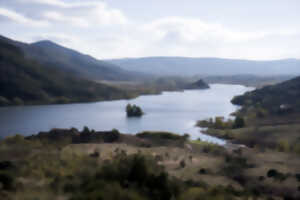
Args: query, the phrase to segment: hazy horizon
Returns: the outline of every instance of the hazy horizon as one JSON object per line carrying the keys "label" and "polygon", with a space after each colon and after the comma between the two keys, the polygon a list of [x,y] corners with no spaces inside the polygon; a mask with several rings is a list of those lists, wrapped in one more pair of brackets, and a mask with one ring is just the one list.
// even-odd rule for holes
{"label": "hazy horizon", "polygon": [[127,58],[160,57],[224,58],[231,59],[261,60],[300,59],[300,29],[299,14],[300,2],[295,0],[287,1],[275,1],[267,0],[262,2],[257,0],[249,2],[239,2],[232,0],[222,2],[214,0],[209,2],[192,0],[185,3],[170,0],[162,1],[155,0],[150,2],[146,1],[131,0],[130,3],[125,1],[73,0],[2,0],[0,4],[0,21],[2,28],[0,34],[7,37],[29,43],[44,40],[50,40],[54,42],[100,59]]}

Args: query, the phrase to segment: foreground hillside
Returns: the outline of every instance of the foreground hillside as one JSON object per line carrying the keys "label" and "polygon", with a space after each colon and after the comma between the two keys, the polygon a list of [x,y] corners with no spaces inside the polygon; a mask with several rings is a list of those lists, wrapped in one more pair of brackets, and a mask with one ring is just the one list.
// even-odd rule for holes
{"label": "foreground hillside", "polygon": [[49,67],[38,62],[38,61],[27,58],[23,49],[6,40],[0,39],[0,105],[11,105],[34,104],[62,103],[79,102],[84,102],[100,100],[105,100],[125,98],[130,98],[127,93],[120,90],[103,84],[99,84],[86,80],[80,79],[57,68]]}
{"label": "foreground hillside", "polygon": [[173,199],[182,200],[195,200],[202,199],[206,200],[273,199],[298,199],[300,194],[299,188],[300,184],[299,169],[300,160],[298,156],[284,153],[269,151],[262,152],[256,149],[244,148],[237,148],[233,150],[199,141],[189,141],[187,136],[180,136],[170,133],[144,132],[134,136],[121,134],[116,130],[104,132],[96,132],[85,127],[82,132],[75,129],[65,130],[56,129],[26,138],[19,136],[10,137],[0,141],[0,199],[13,200],[29,200],[36,199],[51,200],[55,199],[62,200],[94,200],[99,199],[126,200],[169,200]]}
{"label": "foreground hillside", "polygon": [[146,57],[144,58],[137,58],[119,59],[109,60],[107,61],[117,65],[127,70],[131,70],[141,72],[163,76],[168,75],[190,76],[199,75],[205,76],[210,75],[214,76],[219,75],[223,76],[228,75],[249,74],[262,76],[287,75],[300,75],[300,60],[294,59],[290,59],[270,61],[263,61],[241,60],[233,59],[211,58],[200,58],[178,57]]}

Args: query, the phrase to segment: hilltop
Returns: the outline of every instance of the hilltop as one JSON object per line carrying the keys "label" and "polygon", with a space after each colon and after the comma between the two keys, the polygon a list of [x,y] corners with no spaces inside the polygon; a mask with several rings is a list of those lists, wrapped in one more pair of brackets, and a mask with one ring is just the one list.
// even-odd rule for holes
{"label": "hilltop", "polygon": [[67,48],[48,40],[41,41],[29,44],[17,41],[12,40],[8,38],[1,36],[0,40],[7,43],[20,48],[23,52],[26,59],[34,60],[45,66],[45,67],[57,69],[71,74],[80,78],[91,80],[128,80],[137,79],[141,74],[136,73],[124,70],[120,68],[116,65],[96,59],[88,55],[86,55],[72,49]]}

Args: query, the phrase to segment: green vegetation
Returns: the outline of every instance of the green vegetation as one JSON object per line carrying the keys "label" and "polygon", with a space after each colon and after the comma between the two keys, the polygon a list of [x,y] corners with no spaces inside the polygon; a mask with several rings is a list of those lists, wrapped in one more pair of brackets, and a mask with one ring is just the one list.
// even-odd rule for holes
{"label": "green vegetation", "polygon": [[236,129],[245,127],[245,121],[243,117],[237,116],[234,120],[228,119],[226,122],[225,119],[222,117],[215,117],[214,121],[212,118],[211,118],[207,120],[201,120],[196,123],[196,126],[207,128],[218,129],[222,130],[229,129]]}
{"label": "green vegetation", "polygon": [[0,106],[31,104],[46,104],[61,103],[84,102],[107,100],[126,98],[130,98],[135,96],[135,94],[109,86],[77,78],[71,74],[62,71],[56,67],[52,67],[46,64],[41,64],[35,60],[28,59],[24,54],[23,50],[7,40],[0,39]]}
{"label": "green vegetation", "polygon": [[[105,132],[98,132],[85,127],[81,132],[76,129],[55,129],[49,132],[45,132],[25,138],[19,135],[6,138],[0,142],[0,199],[11,200],[17,199],[22,200],[42,199],[47,200],[57,199],[70,200],[126,199],[131,200],[153,199],[158,200],[178,199],[176,200],[195,199],[215,200],[220,199],[281,199],[285,198],[298,199],[300,194],[298,190],[299,182],[299,173],[298,168],[300,161],[299,157],[277,152],[260,152],[250,149],[236,149],[232,151],[223,147],[201,141],[189,141],[187,135],[179,136],[171,133],[157,132],[147,132],[141,133],[136,136],[120,134],[117,130]],[[146,142],[149,146],[143,146]]]}
{"label": "green vegetation", "polygon": [[144,114],[142,110],[139,106],[128,104],[127,104],[126,108],[126,112],[128,117],[140,117]]}
{"label": "green vegetation", "polygon": [[138,133],[136,136],[140,138],[145,138],[158,139],[175,140],[186,140],[186,136],[181,136],[173,133],[167,132],[154,132],[144,131],[146,132]]}
{"label": "green vegetation", "polygon": [[235,97],[232,101],[234,104],[241,105],[247,107],[251,106],[260,107],[265,109],[273,114],[278,114],[280,115],[289,114],[293,112],[300,112],[300,104],[298,100],[300,96],[300,77],[298,77],[293,79],[276,85],[268,86],[252,91],[240,96]]}

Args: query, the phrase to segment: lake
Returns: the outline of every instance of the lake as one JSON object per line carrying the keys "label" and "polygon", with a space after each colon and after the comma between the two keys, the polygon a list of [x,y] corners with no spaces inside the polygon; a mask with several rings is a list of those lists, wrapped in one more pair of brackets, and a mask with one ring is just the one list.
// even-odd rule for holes
{"label": "lake", "polygon": [[[244,92],[252,90],[252,88],[238,85],[212,84],[210,89],[204,90],[187,90],[180,92],[164,92],[160,95],[147,95],[141,96],[135,99],[128,100],[106,101],[103,102],[57,105],[25,106],[7,107],[0,108],[0,137],[17,134],[28,135],[36,134],[41,131],[47,131],[53,128],[68,128],[73,127],[81,129],[85,126],[99,131],[104,130],[118,129],[121,133],[130,133],[134,134],[145,130],[158,131],[168,131],[180,134],[189,133],[193,139],[200,138],[203,140],[224,145],[225,141],[201,133],[199,128],[195,127],[196,121],[216,116],[223,116],[227,119],[238,107],[231,104],[230,101],[235,95],[243,94]],[[128,103],[135,104],[141,107],[146,114],[140,118],[127,118],[125,108]]]}

